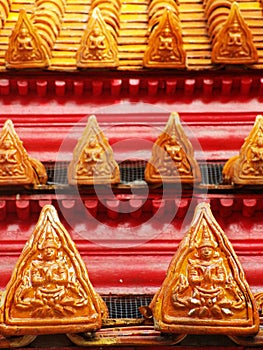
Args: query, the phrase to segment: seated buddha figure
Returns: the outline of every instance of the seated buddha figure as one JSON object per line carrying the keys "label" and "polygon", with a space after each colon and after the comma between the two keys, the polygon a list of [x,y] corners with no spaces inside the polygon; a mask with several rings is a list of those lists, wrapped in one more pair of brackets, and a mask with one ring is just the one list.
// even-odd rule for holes
{"label": "seated buddha figure", "polygon": [[248,149],[246,154],[247,156],[242,168],[242,170],[243,174],[247,175],[262,176],[263,174],[263,133],[261,129],[257,134],[257,136],[255,140],[250,146]]}
{"label": "seated buddha figure", "polygon": [[32,261],[31,266],[27,269],[22,277],[22,282],[15,296],[16,304],[16,308],[29,311],[31,317],[58,317],[74,315],[77,309],[86,305],[88,301],[84,290],[74,277],[73,268],[64,253],[60,250],[61,244],[50,225],[46,234],[46,239],[42,242],[38,244],[40,254],[35,257]]}
{"label": "seated buddha figure", "polygon": [[[198,242],[194,256],[188,259],[187,274],[180,276],[180,282],[173,292],[173,303],[176,308],[188,308],[188,316],[203,318],[208,318],[223,319],[221,318],[232,316],[234,310],[245,308],[245,302],[240,293],[238,287],[233,280],[232,275],[228,275],[223,258],[217,251],[218,244],[213,238],[206,226],[203,227],[202,239]],[[230,291],[229,295],[227,291]]]}
{"label": "seated buddha figure", "polygon": [[95,24],[95,25],[89,36],[88,35],[87,45],[83,53],[83,55],[84,59],[97,60],[103,60],[110,57],[110,53],[109,48],[107,43],[107,39],[105,35],[99,25],[100,24]]}
{"label": "seated buddha figure", "polygon": [[0,145],[0,175],[4,177],[5,176],[13,176],[23,175],[23,170],[20,161],[17,149],[15,148],[13,143],[10,137],[7,134],[7,137],[3,139]]}
{"label": "seated buddha figure", "polygon": [[188,160],[185,152],[182,147],[179,143],[173,134],[169,139],[165,145],[163,150],[160,148],[160,156],[158,162],[157,168],[160,174],[164,176],[175,176],[190,175],[192,171],[191,166]]}
{"label": "seated buddha figure", "polygon": [[95,136],[94,138],[93,138],[89,141],[87,146],[84,150],[83,152],[83,156],[80,161],[77,172],[78,175],[85,175],[89,177],[109,175],[111,172],[110,173],[110,169],[107,165],[107,162],[105,150],[101,147]]}
{"label": "seated buddha figure", "polygon": [[228,55],[231,57],[248,56],[249,54],[249,49],[247,45],[246,39],[242,30],[237,22],[234,22],[229,28],[227,35],[226,40],[219,53],[223,56]]}
{"label": "seated buddha figure", "polygon": [[159,35],[156,49],[152,59],[155,60],[163,62],[177,61],[180,59],[180,55],[175,43],[174,35],[169,27],[170,26],[166,26]]}

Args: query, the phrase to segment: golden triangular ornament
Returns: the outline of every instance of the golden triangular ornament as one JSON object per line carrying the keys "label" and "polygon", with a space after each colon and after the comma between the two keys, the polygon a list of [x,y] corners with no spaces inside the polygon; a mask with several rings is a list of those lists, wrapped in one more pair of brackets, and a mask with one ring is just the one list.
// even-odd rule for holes
{"label": "golden triangular ornament", "polygon": [[253,37],[251,32],[248,26],[242,16],[237,2],[233,2],[231,8],[228,18],[223,25],[221,29],[216,35],[213,42],[212,56],[212,60],[214,63],[233,64],[249,64],[257,62],[258,58],[257,50],[253,42]]}
{"label": "golden triangular ornament", "polygon": [[213,216],[208,203],[200,203],[196,208],[193,220],[188,230],[168,268],[167,275],[160,289],[154,297],[150,305],[156,328],[162,332],[169,333],[244,335],[255,335],[259,329],[259,317],[254,298],[247,282],[241,265],[231,244]]}
{"label": "golden triangular ornament", "polygon": [[182,127],[178,113],[171,113],[171,114],[163,132],[160,135],[154,144],[152,150],[152,156],[146,165],[145,174],[145,180],[150,183],[188,183],[190,184],[201,181],[201,175],[199,167],[194,157],[194,150]]}
{"label": "golden triangular ornament", "polygon": [[70,184],[88,185],[101,184],[112,184],[120,182],[120,174],[118,165],[114,158],[112,149],[98,124],[95,116],[90,116],[86,127],[73,152],[73,158],[68,169],[68,180]]}
{"label": "golden triangular ornament", "polygon": [[167,9],[165,9],[159,23],[156,28],[154,28],[149,38],[149,42],[145,52],[143,63],[145,67],[172,68],[185,68],[186,64],[186,54],[183,48],[183,43],[181,30],[179,21],[172,12]]}
{"label": "golden triangular ornament", "polygon": [[47,180],[47,176],[46,171],[42,163],[35,159],[30,158],[27,153],[24,147],[22,142],[18,136],[14,128],[13,124],[11,120],[7,120],[4,125],[2,130],[0,134],[0,185],[16,185],[41,184],[45,184]]}
{"label": "golden triangular ornament", "polygon": [[20,10],[19,16],[16,24],[11,36],[9,40],[9,45],[5,56],[6,62],[6,66],[9,68],[40,68],[47,67],[49,64],[49,60],[42,42],[41,38],[27,16],[25,10]]}
{"label": "golden triangular ornament", "polygon": [[79,254],[76,247],[69,234],[59,220],[56,210],[52,205],[47,205],[42,209],[39,219],[31,236],[24,248],[18,260],[6,289],[2,303],[2,321],[0,327],[0,332],[5,335],[38,334],[69,333],[95,331],[101,327],[103,317],[107,317],[107,307],[101,298],[94,290],[89,279],[86,267]]}
{"label": "golden triangular ornament", "polygon": [[91,15],[87,24],[87,27],[83,35],[79,49],[76,56],[76,63],[77,67],[81,68],[98,67],[115,67],[119,65],[118,58],[118,49],[116,41],[108,28],[98,7],[96,7],[93,11]]}
{"label": "golden triangular ornament", "polygon": [[263,116],[259,115],[256,118],[254,125],[250,133],[246,139],[240,150],[239,155],[233,157],[228,160],[224,166],[223,171],[224,181],[230,183],[246,185],[263,185]]}

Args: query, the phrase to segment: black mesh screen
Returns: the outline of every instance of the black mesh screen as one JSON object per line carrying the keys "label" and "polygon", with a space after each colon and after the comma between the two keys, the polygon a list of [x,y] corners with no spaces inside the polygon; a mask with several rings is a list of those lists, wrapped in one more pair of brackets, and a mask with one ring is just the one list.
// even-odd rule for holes
{"label": "black mesh screen", "polygon": [[68,182],[67,175],[67,171],[69,164],[68,162],[56,162],[55,164],[53,163],[48,163],[44,164],[47,172],[48,178],[48,184],[61,184],[61,185],[69,183]]}
{"label": "black mesh screen", "polygon": [[[147,161],[139,160],[137,161],[126,161],[119,164],[121,180],[121,184],[126,184],[139,183],[145,180],[144,177],[144,172]],[[222,183],[222,170],[225,163],[199,163],[202,179],[202,184],[207,185],[218,185]],[[48,176],[48,184],[53,185],[65,185],[68,183],[67,178],[67,169],[69,164],[66,162],[55,163],[46,163],[45,165]]]}
{"label": "black mesh screen", "polygon": [[144,181],[144,174],[146,163],[145,161],[139,160],[140,161],[130,162],[132,161],[123,162],[119,164],[120,170],[121,182],[124,183],[128,183]]}
{"label": "black mesh screen", "polygon": [[107,305],[109,312],[109,318],[141,318],[143,317],[139,310],[139,307],[144,306],[148,306],[152,299],[152,296],[142,295],[130,295],[126,296],[104,296],[103,298]]}
{"label": "black mesh screen", "polygon": [[221,184],[223,180],[222,173],[224,163],[206,163],[202,164],[199,164],[202,178],[202,184],[209,185],[217,185]]}

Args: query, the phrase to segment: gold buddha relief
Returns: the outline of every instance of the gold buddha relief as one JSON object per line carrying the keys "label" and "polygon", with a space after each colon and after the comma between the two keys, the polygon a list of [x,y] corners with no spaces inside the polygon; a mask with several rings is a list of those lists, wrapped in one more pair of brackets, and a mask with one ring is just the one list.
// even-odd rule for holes
{"label": "gold buddha relief", "polygon": [[248,185],[256,185],[254,184],[263,185],[263,117],[259,114],[256,119],[253,127],[241,148],[239,155],[233,157],[228,160],[224,166],[223,171],[224,181],[230,183]]}
{"label": "gold buddha relief", "polygon": [[166,278],[161,288],[154,298],[150,305],[153,315],[156,328],[165,333],[179,333],[246,335],[252,335],[257,333],[259,328],[259,318],[257,308],[253,296],[245,279],[244,273],[232,247],[226,236],[214,218],[207,203],[202,203],[197,206],[191,226],[182,241],[169,267]]}
{"label": "gold buddha relief", "polygon": [[194,158],[194,153],[192,145],[184,132],[177,113],[172,113],[164,130],[153,145],[151,158],[146,165],[145,176],[146,181],[152,183],[174,183],[178,182],[183,183],[190,183],[199,182],[201,178],[200,170],[198,164]]}
{"label": "gold buddha relief", "polygon": [[81,68],[98,67],[114,67],[118,66],[118,50],[116,41],[110,30],[107,26],[98,6],[93,11],[91,15],[87,24],[87,27],[83,35],[79,50],[78,50],[76,58],[77,63],[77,67]]}
{"label": "gold buddha relief", "polygon": [[172,12],[168,9],[164,9],[158,23],[154,28],[151,33],[149,39],[148,47],[146,49],[144,57],[144,67],[184,68],[186,65],[186,55],[183,46],[182,36],[180,24],[177,14]]}
{"label": "gold buddha relief", "polygon": [[45,184],[47,180],[47,176],[46,171],[43,165],[38,160],[30,158],[27,153],[24,147],[22,142],[15,131],[13,124],[11,120],[7,120],[4,125],[2,130],[0,134],[0,185],[12,185]]}
{"label": "gold buddha relief", "polygon": [[25,10],[20,10],[20,14],[15,27],[9,40],[9,45],[5,55],[6,63],[7,68],[28,68],[45,67],[49,65],[49,60],[43,45],[42,40],[37,31],[27,16]]}
{"label": "gold buddha relief", "polygon": [[89,280],[86,267],[68,233],[59,220],[55,208],[50,205],[46,205],[41,212],[38,222],[31,237],[25,246],[13,272],[10,282],[7,286],[2,306],[2,326],[0,330],[4,335],[43,334],[73,332],[95,331],[101,327],[102,318],[107,316],[107,308],[100,296],[95,292]]}
{"label": "gold buddha relief", "polygon": [[257,50],[253,42],[253,37],[251,32],[248,26],[244,20],[242,16],[237,2],[233,2],[231,8],[228,18],[214,38],[212,54],[212,60],[214,63],[237,64],[246,64],[255,63],[258,58]]}
{"label": "gold buddha relief", "polygon": [[120,182],[119,167],[113,156],[113,151],[98,124],[95,116],[90,116],[87,125],[73,152],[73,158],[68,169],[68,180],[70,184],[90,185],[97,184],[111,184]]}

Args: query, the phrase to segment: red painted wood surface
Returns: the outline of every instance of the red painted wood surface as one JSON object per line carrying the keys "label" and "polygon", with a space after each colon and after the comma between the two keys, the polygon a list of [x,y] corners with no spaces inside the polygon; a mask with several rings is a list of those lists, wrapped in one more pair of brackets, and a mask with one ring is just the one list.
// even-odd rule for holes
{"label": "red painted wood surface", "polygon": [[[196,194],[191,198],[185,198],[179,201],[172,197],[164,199],[164,209],[154,214],[153,209],[154,196],[143,206],[141,215],[132,217],[129,213],[117,213],[116,217],[112,219],[107,214],[107,208],[100,203],[96,215],[91,215],[85,204],[85,200],[92,200],[84,194],[81,198],[64,195],[34,195],[22,194],[19,199],[14,195],[2,196],[1,201],[0,242],[1,266],[1,277],[0,286],[3,290],[8,281],[16,261],[26,241],[32,232],[42,206],[47,203],[53,203],[58,209],[61,220],[72,236],[88,268],[92,282],[98,291],[103,294],[153,294],[161,284],[163,280],[170,261],[192,219],[194,209],[198,202],[203,201],[203,194]],[[207,194],[205,200],[210,202],[214,215],[230,240],[245,270],[248,282],[254,291],[263,290],[263,281],[262,277],[263,261],[261,257],[263,249],[263,241],[262,234],[263,224],[262,211],[263,201],[260,195],[218,195]],[[122,195],[122,202],[130,202],[130,195]],[[100,198],[104,204],[104,198]]]}
{"label": "red painted wood surface", "polygon": [[[237,154],[257,115],[263,113],[262,101],[263,79],[258,73],[196,73],[187,76],[171,74],[146,75],[97,74],[61,75],[56,73],[39,76],[21,74],[1,76],[0,82],[1,126],[8,117],[13,120],[15,128],[30,156],[47,163],[69,162],[78,139],[84,128],[89,115],[96,114],[99,123],[113,148],[116,160],[121,163],[127,160],[149,160],[152,145],[163,128],[171,111],[179,112],[186,132],[194,146],[196,157],[199,161],[224,162],[230,157]],[[170,261],[192,218],[196,204],[204,200],[210,202],[214,215],[232,243],[245,271],[248,282],[254,292],[263,291],[263,261],[262,257],[263,245],[263,204],[262,189],[242,190],[222,190],[194,189],[190,191],[172,190],[131,189],[123,188],[110,194],[105,188],[102,192],[82,193],[71,190],[49,191],[11,190],[0,188],[0,290],[5,288],[20,252],[36,224],[41,208],[50,202],[56,206],[61,220],[72,236],[88,268],[91,281],[98,292],[105,294],[154,294],[161,284]],[[180,346],[176,348],[187,350],[196,347],[208,350],[210,346],[197,344],[189,346]],[[246,349],[234,345],[228,349]],[[67,350],[70,344],[63,348],[63,341],[58,347]]]}

